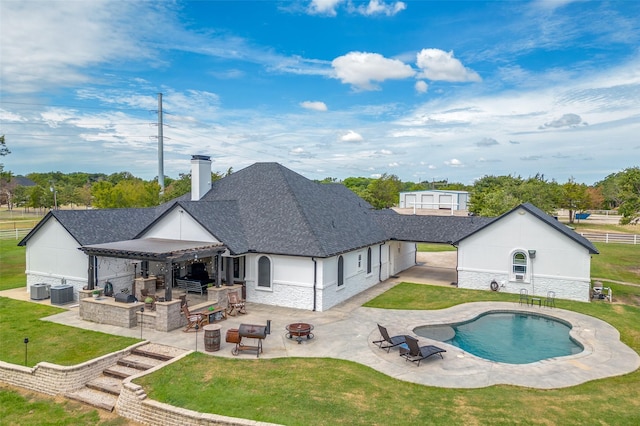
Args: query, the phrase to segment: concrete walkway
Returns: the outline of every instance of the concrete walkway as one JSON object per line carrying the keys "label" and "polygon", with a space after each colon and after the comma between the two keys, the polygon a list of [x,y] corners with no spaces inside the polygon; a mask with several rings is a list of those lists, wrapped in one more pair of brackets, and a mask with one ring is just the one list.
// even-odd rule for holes
{"label": "concrete walkway", "polygon": [[[221,349],[215,352],[204,352],[204,333],[184,333],[181,329],[166,333],[142,329],[142,337],[152,342],[190,350],[197,350],[213,356],[233,357],[231,351],[235,345],[224,341],[227,328],[237,328],[241,323],[265,325],[271,319],[271,334],[264,340],[261,358],[296,357],[328,357],[353,361],[366,365],[394,378],[425,385],[454,388],[477,388],[500,384],[507,384],[544,389],[568,387],[592,380],[629,373],[640,367],[640,356],[620,341],[618,331],[605,322],[592,317],[561,309],[521,305],[517,303],[495,302],[469,303],[438,311],[415,311],[366,308],[361,305],[402,281],[421,282],[450,286],[455,279],[455,270],[428,261],[405,272],[398,277],[386,281],[340,305],[325,312],[315,312],[247,303],[247,314],[229,318],[218,323],[222,326]],[[471,319],[484,312],[493,310],[534,312],[559,318],[572,324],[571,335],[584,346],[585,350],[579,354],[522,365],[499,363],[479,358],[448,344],[416,336],[413,330],[416,326],[447,324]],[[418,366],[401,358],[397,349],[382,350],[371,342],[380,338],[376,323],[386,326],[391,335],[406,334],[418,337],[421,345],[434,344],[447,350],[443,360],[436,356],[426,359]],[[65,312],[44,319],[58,323],[123,336],[140,337],[141,330],[93,323],[81,320],[78,314],[78,307],[74,307]],[[286,325],[296,322],[306,322],[314,325],[314,338],[300,343],[287,338]],[[253,359],[257,356],[253,350],[236,356],[243,359]],[[0,296],[11,297],[6,290]]]}

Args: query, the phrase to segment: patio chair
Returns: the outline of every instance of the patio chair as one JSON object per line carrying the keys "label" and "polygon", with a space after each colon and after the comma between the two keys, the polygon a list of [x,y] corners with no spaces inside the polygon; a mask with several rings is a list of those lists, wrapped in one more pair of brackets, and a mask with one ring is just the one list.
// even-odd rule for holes
{"label": "patio chair", "polygon": [[547,307],[555,307],[555,292],[553,291],[548,291],[547,296],[544,302],[544,305]]}
{"label": "patio chair", "polygon": [[528,290],[526,289],[521,289],[520,292],[519,300],[519,304],[523,304],[524,303],[527,305],[529,305],[529,299]]}
{"label": "patio chair", "polygon": [[228,306],[227,315],[235,316],[237,313],[242,314],[246,314],[246,309],[244,300],[240,298],[237,291],[232,291],[227,294],[228,300]]}
{"label": "patio chair", "polygon": [[203,313],[190,313],[188,306],[184,304],[181,309],[187,320],[187,327],[182,331],[186,332],[192,329],[195,329],[196,325],[201,328],[208,323],[208,315]]}
{"label": "patio chair", "polygon": [[436,354],[443,358],[442,354],[445,350],[436,346],[432,345],[419,346],[418,340],[410,336],[406,336],[406,346],[400,346],[400,354],[407,361],[417,362],[418,367],[422,360]]}
{"label": "patio chair", "polygon": [[[390,337],[387,329],[379,324],[377,324],[380,333],[382,338],[381,340],[374,341],[373,343],[378,345],[382,349],[387,349],[387,352],[389,352],[391,348],[405,343],[405,335],[401,335]],[[383,345],[386,343],[385,347]]]}

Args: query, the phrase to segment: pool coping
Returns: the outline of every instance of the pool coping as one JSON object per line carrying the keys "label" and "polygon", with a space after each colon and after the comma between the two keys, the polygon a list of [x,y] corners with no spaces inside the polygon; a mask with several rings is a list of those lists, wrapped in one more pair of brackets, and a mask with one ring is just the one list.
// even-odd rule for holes
{"label": "pool coping", "polygon": [[[544,389],[550,389],[574,386],[589,381],[626,374],[634,371],[640,367],[640,356],[620,340],[619,332],[611,325],[594,317],[562,309],[523,305],[507,302],[473,302],[441,310],[418,311],[384,310],[369,308],[360,309],[377,311],[386,320],[392,334],[406,334],[418,338],[421,345],[433,344],[447,350],[443,360],[436,356],[426,359],[416,368],[411,369],[413,363],[399,362],[397,350],[386,353],[370,343],[370,347],[374,354],[385,361],[375,366],[378,370],[402,380],[433,386],[459,388],[476,388],[502,384]],[[455,346],[438,341],[418,336],[412,331],[415,327],[427,325],[444,325],[471,320],[482,314],[493,311],[534,313],[558,319],[571,325],[570,335],[585,348],[581,353],[524,364],[509,364],[487,360],[473,355]],[[377,339],[377,331],[372,331],[369,341]]]}

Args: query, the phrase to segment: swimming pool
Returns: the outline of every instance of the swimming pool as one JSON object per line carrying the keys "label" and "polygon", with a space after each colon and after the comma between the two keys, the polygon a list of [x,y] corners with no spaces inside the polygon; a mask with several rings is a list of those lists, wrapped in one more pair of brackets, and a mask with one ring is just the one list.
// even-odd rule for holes
{"label": "swimming pool", "polygon": [[570,326],[565,322],[546,316],[522,312],[487,312],[469,321],[446,325],[415,327],[414,332],[419,336],[445,342],[458,347],[474,355],[493,361],[512,364],[526,364],[546,359],[571,355],[583,352],[583,347],[569,336]]}

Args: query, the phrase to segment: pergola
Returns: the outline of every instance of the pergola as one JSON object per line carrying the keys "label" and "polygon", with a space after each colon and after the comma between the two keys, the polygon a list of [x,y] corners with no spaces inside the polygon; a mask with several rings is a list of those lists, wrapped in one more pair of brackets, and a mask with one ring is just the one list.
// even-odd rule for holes
{"label": "pergola", "polygon": [[[83,246],[79,248],[88,256],[88,289],[94,289],[97,279],[96,261],[98,257],[107,257],[137,260],[142,262],[141,272],[145,278],[148,274],[148,261],[164,263],[166,271],[173,271],[173,263],[202,258],[218,256],[216,280],[216,286],[220,286],[222,278],[221,274],[222,268],[221,255],[227,248],[221,243],[150,238],[141,238],[143,239],[126,240],[109,243]],[[173,274],[167,274],[165,285],[165,301],[172,301]]]}

